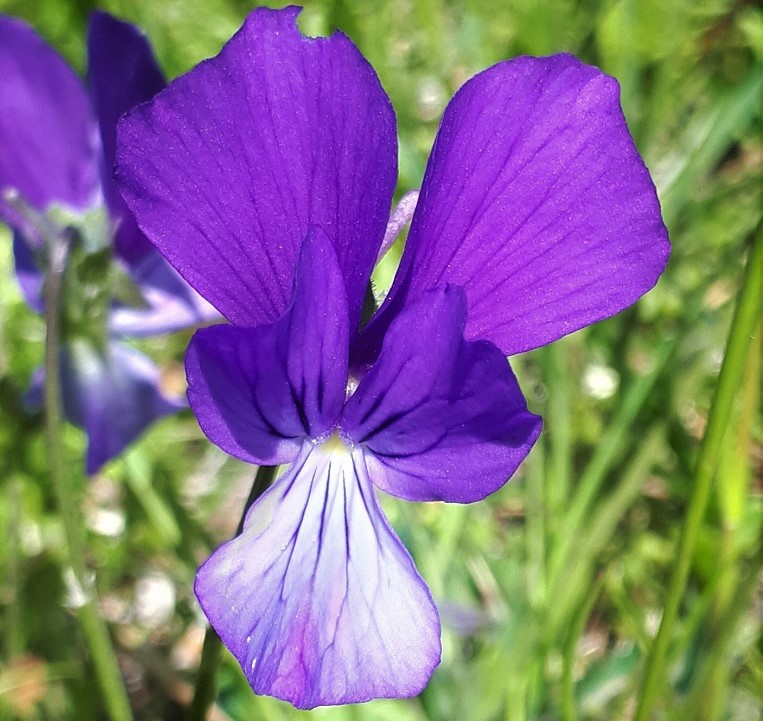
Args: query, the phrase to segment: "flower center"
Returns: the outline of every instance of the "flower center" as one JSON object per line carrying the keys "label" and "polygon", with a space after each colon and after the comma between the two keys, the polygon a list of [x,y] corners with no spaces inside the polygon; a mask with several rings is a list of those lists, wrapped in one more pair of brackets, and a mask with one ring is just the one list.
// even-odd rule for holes
{"label": "flower center", "polygon": [[352,454],[352,449],[346,440],[340,436],[339,430],[335,430],[324,440],[318,440],[316,444],[316,451],[325,455],[333,455],[348,456]]}

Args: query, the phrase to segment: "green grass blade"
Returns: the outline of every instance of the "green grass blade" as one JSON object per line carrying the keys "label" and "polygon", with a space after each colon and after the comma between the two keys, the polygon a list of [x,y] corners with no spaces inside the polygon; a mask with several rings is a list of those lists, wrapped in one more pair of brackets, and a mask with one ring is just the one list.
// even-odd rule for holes
{"label": "green grass blade", "polygon": [[676,563],[669,586],[659,631],[648,656],[645,673],[634,721],[648,721],[661,692],[665,677],[666,656],[681,600],[684,594],[692,556],[709,500],[712,478],[716,468],[733,403],[740,385],[749,346],[760,315],[760,304],[763,270],[763,234],[759,229],[754,248],[749,259],[745,281],[734,317],[715,395],[697,460],[694,485],[679,545]]}

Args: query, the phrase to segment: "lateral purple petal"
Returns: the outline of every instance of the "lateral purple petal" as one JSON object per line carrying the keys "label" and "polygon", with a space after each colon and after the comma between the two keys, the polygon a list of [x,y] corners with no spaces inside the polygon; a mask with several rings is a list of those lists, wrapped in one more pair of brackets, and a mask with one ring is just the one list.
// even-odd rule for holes
{"label": "lateral purple petal", "polygon": [[440,658],[439,619],[430,594],[407,552],[384,517],[365,468],[362,450],[351,452],[334,437],[322,446],[306,446],[295,465],[250,508],[242,535],[218,549],[197,573],[195,592],[211,624],[239,662],[255,692],[275,696],[301,708],[368,701],[375,698],[408,697],[422,692]]}
{"label": "lateral purple petal", "polygon": [[652,287],[666,264],[670,248],[655,189],[631,137],[619,104],[619,86],[614,79],[566,54],[543,58],[522,57],[496,65],[471,79],[460,89],[446,109],[424,179],[400,269],[386,305],[366,342],[377,345],[392,316],[406,301],[437,285],[450,282],[465,288],[469,304],[467,337],[492,340],[507,356],[537,347],[624,309]]}
{"label": "lateral purple petal", "polygon": [[112,219],[117,225],[114,244],[116,253],[131,267],[155,249],[138,228],[134,218],[127,208],[113,181],[117,122],[122,115],[140,103],[148,100],[165,87],[165,80],[144,34],[134,26],[104,12],[96,11],[91,14],[87,36],[89,88],[100,133],[102,152],[100,172],[105,201]]}
{"label": "lateral purple petal", "polygon": [[80,81],[60,56],[47,45],[28,25],[16,19],[0,16],[0,219],[16,227],[24,228],[23,221],[1,196],[10,187],[18,191],[26,203],[41,212],[54,202],[80,211],[89,207],[98,199],[97,150],[96,134],[89,101]]}
{"label": "lateral purple petal", "polygon": [[252,463],[274,465],[293,460],[305,439],[319,437],[331,429],[339,416],[345,396],[348,368],[348,333],[346,293],[336,254],[329,239],[316,228],[304,242],[300,257],[290,307],[276,323],[252,328],[221,325],[198,330],[192,339],[186,357],[189,401],[204,432],[216,444],[230,454]]}
{"label": "lateral purple petal", "polygon": [[[85,431],[89,440],[85,462],[88,475],[97,472],[104,463],[116,457],[154,422],[185,407],[182,401],[167,397],[160,388],[159,370],[148,358],[124,343],[110,341],[103,353],[84,342],[74,342],[61,347],[60,367],[64,412],[68,420]],[[38,407],[42,402],[42,388],[45,374],[37,372],[26,396],[27,403]]]}
{"label": "lateral purple petal", "polygon": [[388,330],[379,359],[346,404],[340,424],[345,434],[354,442],[368,449],[368,466],[374,483],[387,492],[412,501],[474,502],[483,498],[505,484],[529,451],[540,433],[541,419],[530,413],[508,362],[500,350],[488,341],[465,341],[466,301],[463,291],[453,285],[427,292],[404,309]]}
{"label": "lateral purple petal", "polygon": [[396,177],[396,134],[394,113],[375,73],[348,38],[338,32],[329,38],[303,38],[296,25],[297,7],[279,11],[257,8],[218,56],[203,63],[176,80],[150,102],[131,111],[119,124],[116,183],[146,234],[190,284],[234,323],[252,325],[275,321],[287,308],[299,247],[310,226],[320,226],[334,243],[347,286],[352,329],[358,325],[363,296],[384,232]]}

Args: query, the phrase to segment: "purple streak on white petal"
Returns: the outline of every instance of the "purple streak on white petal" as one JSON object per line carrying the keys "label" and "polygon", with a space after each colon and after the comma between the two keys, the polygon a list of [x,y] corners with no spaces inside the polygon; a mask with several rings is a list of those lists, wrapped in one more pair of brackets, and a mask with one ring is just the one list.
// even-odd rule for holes
{"label": "purple streak on white petal", "polygon": [[410,222],[415,210],[419,195],[419,190],[414,190],[408,192],[402,197],[391,216],[388,222],[384,238],[377,257],[377,262],[384,256],[393,244],[405,226]]}
{"label": "purple streak on white petal", "polygon": [[256,8],[220,54],[177,79],[151,101],[125,115],[118,128],[117,183],[140,226],[181,274],[233,323],[251,325],[274,321],[286,310],[300,245],[311,225],[321,227],[335,245],[348,289],[351,328],[357,328],[364,294],[384,231],[396,178],[396,137],[394,113],[375,73],[348,38],[338,32],[329,38],[304,38],[296,26],[297,7],[278,11]]}
{"label": "purple streak on white petal", "polygon": [[60,56],[41,39],[28,25],[17,19],[0,16],[0,220],[26,230],[26,224],[19,215],[3,198],[3,190],[10,188],[17,189],[23,200],[41,212],[54,202],[76,210],[83,210],[95,204],[99,196],[96,131],[88,98],[80,81]]}
{"label": "purple streak on white petal", "polygon": [[350,439],[368,449],[368,466],[374,483],[385,491],[408,500],[425,501],[472,502],[483,498],[505,484],[531,449],[541,430],[541,419],[530,413],[505,356],[489,341],[466,341],[463,334],[466,323],[466,298],[461,288],[449,286],[424,293],[404,309],[388,330],[380,356],[346,404],[339,424]]}
{"label": "purple streak on white petal", "polygon": [[186,356],[189,401],[206,435],[226,452],[251,463],[273,465],[293,460],[304,439],[323,435],[335,425],[344,401],[348,370],[348,329],[346,293],[340,268],[331,241],[316,227],[304,242],[300,255],[291,303],[285,314],[275,323],[251,328],[222,325],[201,329],[193,337]]}
{"label": "purple streak on white petal", "polygon": [[440,658],[439,619],[430,594],[408,554],[383,515],[367,474],[362,450],[350,451],[334,436],[324,445],[306,447],[294,465],[250,509],[242,535],[219,548],[197,573],[195,592],[210,622],[240,664],[255,691],[288,701],[300,708],[362,702],[377,698],[408,697],[422,692]]}
{"label": "purple streak on white petal", "polygon": [[508,356],[549,342],[628,307],[653,286],[668,260],[669,244],[653,184],[630,135],[620,107],[618,82],[566,54],[543,58],[522,57],[496,65],[471,79],[460,89],[446,109],[426,171],[401,266],[387,301],[367,331],[362,354],[371,361],[392,318],[410,300],[429,288],[448,282],[465,288],[469,304],[467,337],[490,339]]}
{"label": "purple streak on white petal", "polygon": [[104,12],[96,11],[90,15],[87,40],[88,52],[88,82],[102,142],[100,170],[105,201],[116,227],[114,245],[116,254],[130,266],[139,263],[147,254],[155,251],[153,246],[138,228],[133,216],[127,208],[113,181],[117,121],[126,112],[140,103],[148,100],[165,87],[165,79],[157,64],[147,39],[141,31],[129,23],[119,20]]}

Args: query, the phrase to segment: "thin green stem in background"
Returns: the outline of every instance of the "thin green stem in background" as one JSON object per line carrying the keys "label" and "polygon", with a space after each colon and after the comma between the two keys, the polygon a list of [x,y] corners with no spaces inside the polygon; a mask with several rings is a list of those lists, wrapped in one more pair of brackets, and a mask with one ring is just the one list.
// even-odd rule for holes
{"label": "thin green stem in background", "polygon": [[[217,693],[216,680],[217,669],[222,658],[222,642],[214,630],[209,625],[206,630],[193,697],[188,716],[189,721],[205,721],[210,708],[214,702]],[[257,472],[234,537],[238,536],[242,533],[246,516],[249,509],[274,481],[277,470],[277,466],[260,466]]]}
{"label": "thin green stem in background", "polygon": [[637,498],[646,479],[660,457],[664,443],[665,425],[656,423],[642,440],[633,458],[624,468],[617,488],[605,499],[591,516],[585,528],[580,531],[575,546],[574,562],[566,563],[559,568],[557,574],[549,579],[549,597],[555,601],[554,612],[545,625],[548,643],[567,626],[579,605],[585,602],[584,597],[588,593],[595,562],[617,530],[617,526]]}
{"label": "thin green stem in background", "polygon": [[65,533],[69,560],[75,582],[82,593],[82,603],[78,610],[78,615],[91,655],[96,677],[103,696],[103,702],[112,721],[131,721],[133,717],[118,661],[106,623],[99,613],[94,586],[89,577],[85,561],[85,539],[82,520],[78,515],[76,494],[66,478],[62,438],[62,400],[59,374],[61,295],[69,247],[68,238],[52,234],[47,240],[48,254],[45,293],[46,305],[45,374],[44,395],[48,461],[54,490]]}
{"label": "thin green stem in background", "polygon": [[648,373],[636,379],[625,394],[623,401],[611,423],[582,473],[579,481],[569,501],[569,510],[560,522],[555,545],[549,564],[549,574],[553,577],[557,576],[562,568],[568,563],[575,549],[581,530],[600,489],[615,461],[624,441],[631,436],[634,423],[660,376],[673,356],[678,344],[678,337],[665,343],[659,351],[652,367]]}
{"label": "thin green stem in background", "polygon": [[4,635],[6,659],[10,659],[21,654],[24,648],[23,629],[20,602],[21,561],[20,557],[21,551],[20,547],[22,508],[21,498],[22,490],[21,479],[17,477],[12,477],[8,485],[7,499],[10,510],[8,525],[8,536],[6,540],[6,554],[8,558],[6,581],[8,585],[10,598],[8,603],[7,612],[6,629]]}
{"label": "thin green stem in background", "polygon": [[563,721],[577,721],[577,711],[575,689],[575,663],[577,659],[578,642],[584,631],[588,620],[598,599],[604,584],[604,575],[597,579],[588,592],[588,596],[580,607],[576,617],[571,624],[571,629],[564,647],[563,664],[561,684],[562,699],[561,704],[561,713]]}
{"label": "thin green stem in background", "polygon": [[734,400],[741,382],[749,345],[760,314],[760,304],[763,269],[763,245],[759,228],[754,248],[749,259],[744,285],[731,326],[728,343],[706,428],[697,459],[693,489],[679,545],[676,564],[669,585],[660,627],[647,659],[645,674],[634,721],[647,721],[652,718],[653,709],[660,695],[665,678],[666,655],[680,604],[683,597],[693,555],[710,495],[712,477],[716,468]]}
{"label": "thin green stem in background", "polygon": [[570,348],[572,343],[568,337],[558,341],[545,349],[545,375],[548,387],[548,396],[547,409],[544,415],[544,428],[549,447],[547,476],[554,481],[545,485],[545,503],[548,524],[554,524],[564,513],[565,506],[569,498],[569,489],[572,469],[574,428],[572,410],[572,384],[570,376]]}
{"label": "thin green stem in background", "polygon": [[701,721],[718,721],[723,718],[728,695],[728,679],[734,667],[733,656],[739,653],[739,649],[734,647],[739,638],[738,629],[752,605],[758,584],[760,563],[749,565],[739,579],[733,595],[723,613],[714,620],[712,641],[702,661],[702,665],[698,674],[698,680],[693,687],[693,693],[686,705],[688,713],[685,717]]}
{"label": "thin green stem in background", "polygon": [[545,462],[545,449],[542,441],[536,444],[526,462],[527,473],[525,484],[526,533],[527,565],[527,594],[533,609],[541,616],[545,613],[546,595],[546,551],[545,536],[546,532],[544,500]]}

